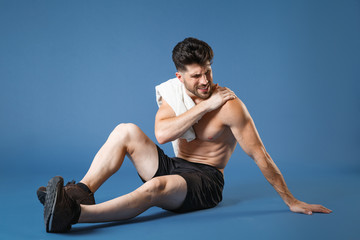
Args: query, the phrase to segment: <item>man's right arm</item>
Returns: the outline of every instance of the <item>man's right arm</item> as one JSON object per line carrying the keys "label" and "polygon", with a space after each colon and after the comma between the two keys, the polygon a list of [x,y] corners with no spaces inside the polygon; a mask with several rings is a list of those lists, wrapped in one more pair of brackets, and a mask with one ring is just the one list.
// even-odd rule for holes
{"label": "man's right arm", "polygon": [[201,102],[197,104],[192,108],[181,115],[177,116],[171,107],[167,102],[162,99],[162,103],[156,115],[155,122],[155,135],[159,143],[162,144],[175,140],[180,137],[191,127],[198,121],[208,112],[212,111],[220,107],[227,101],[236,97],[234,93],[230,89],[222,87],[215,86],[214,92],[210,98]]}
{"label": "man's right arm", "polygon": [[204,104],[204,101],[199,103],[192,108],[181,115],[177,116],[169,104],[164,100],[162,100],[162,103],[156,115],[155,122],[155,135],[158,142],[162,144],[172,141],[178,138],[182,135],[208,112],[206,104]]}

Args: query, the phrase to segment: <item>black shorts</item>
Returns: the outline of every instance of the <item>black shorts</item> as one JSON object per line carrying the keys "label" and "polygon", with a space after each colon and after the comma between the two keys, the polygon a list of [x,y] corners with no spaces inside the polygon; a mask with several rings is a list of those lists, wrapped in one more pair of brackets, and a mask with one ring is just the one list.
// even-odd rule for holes
{"label": "black shorts", "polygon": [[215,207],[218,203],[222,201],[222,193],[224,185],[224,178],[222,173],[216,168],[209,165],[197,163],[193,163],[177,157],[171,158],[166,155],[161,148],[157,147],[158,151],[159,163],[158,169],[154,176],[154,177],[168,175],[180,175],[186,180],[187,186],[187,195],[182,205],[177,209],[171,211],[179,213],[189,212],[191,211]]}

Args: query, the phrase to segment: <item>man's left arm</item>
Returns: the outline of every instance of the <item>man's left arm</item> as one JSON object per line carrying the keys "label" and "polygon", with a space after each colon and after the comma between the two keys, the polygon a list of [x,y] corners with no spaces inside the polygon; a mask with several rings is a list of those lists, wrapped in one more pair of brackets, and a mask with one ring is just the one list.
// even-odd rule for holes
{"label": "man's left arm", "polygon": [[290,192],[280,171],[266,150],[257,131],[254,123],[246,107],[239,98],[233,100],[228,102],[225,106],[230,114],[224,118],[225,124],[229,126],[234,136],[242,148],[255,162],[267,180],[274,188],[289,207],[291,211],[307,214],[311,214],[314,212],[330,213],[332,211],[318,204],[310,204],[297,200]]}

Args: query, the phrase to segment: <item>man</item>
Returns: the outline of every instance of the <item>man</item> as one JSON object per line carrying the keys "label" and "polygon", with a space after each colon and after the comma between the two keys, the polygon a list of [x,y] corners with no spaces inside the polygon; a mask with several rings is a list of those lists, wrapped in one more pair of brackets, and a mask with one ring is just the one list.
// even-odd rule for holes
{"label": "man", "polygon": [[[151,207],[155,206],[175,212],[185,212],[214,207],[222,200],[222,193],[224,182],[223,171],[237,144],[254,160],[266,178],[293,212],[309,214],[315,212],[330,213],[330,210],[320,205],[311,205],[295,199],[287,187],[279,170],[265,149],[256,129],[253,121],[244,104],[231,90],[213,83],[212,70],[211,66],[213,55],[211,47],[206,43],[194,38],[187,38],[176,45],[173,51],[173,60],[177,69],[176,76],[180,82],[184,85],[186,93],[196,105],[184,113],[177,116],[171,106],[163,99],[156,116],[155,125],[155,135],[160,145],[178,139],[178,155],[174,158],[170,158],[134,124],[120,124],[114,130],[96,155],[86,175],[78,184],[69,183],[64,187],[62,178],[58,176],[51,179],[48,184],[47,188],[41,187],[38,191],[39,198],[44,204],[44,218],[47,232],[64,232],[69,230],[72,224],[80,222],[98,222],[122,220],[133,218]],[[137,189],[130,193],[100,204],[96,204],[93,195],[102,184],[121,167],[126,154],[131,160],[144,184]],[[192,126],[197,137],[190,142],[180,137]]]}

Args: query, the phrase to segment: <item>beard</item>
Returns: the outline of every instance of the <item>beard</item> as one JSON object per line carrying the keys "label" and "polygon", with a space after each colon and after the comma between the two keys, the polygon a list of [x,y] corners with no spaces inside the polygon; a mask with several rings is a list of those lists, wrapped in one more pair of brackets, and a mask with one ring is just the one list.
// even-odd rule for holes
{"label": "beard", "polygon": [[212,84],[210,82],[206,85],[196,85],[192,87],[187,85],[185,81],[184,84],[184,85],[187,90],[194,95],[199,98],[205,100],[209,98],[212,94],[213,90]]}

